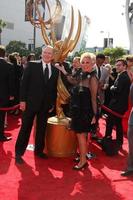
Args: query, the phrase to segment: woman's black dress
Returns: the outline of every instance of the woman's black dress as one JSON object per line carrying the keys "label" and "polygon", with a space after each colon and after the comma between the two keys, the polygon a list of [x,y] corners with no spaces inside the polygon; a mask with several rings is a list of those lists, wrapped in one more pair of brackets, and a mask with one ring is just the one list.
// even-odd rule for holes
{"label": "woman's black dress", "polygon": [[[89,88],[87,87],[82,87],[78,85],[78,86],[73,87],[71,97],[70,107],[71,115],[71,129],[75,131],[77,133],[89,132],[91,128],[91,123],[93,115],[93,112],[91,98],[91,93]],[[90,79],[92,75],[93,76],[94,73],[93,73],[89,75],[90,77]]]}

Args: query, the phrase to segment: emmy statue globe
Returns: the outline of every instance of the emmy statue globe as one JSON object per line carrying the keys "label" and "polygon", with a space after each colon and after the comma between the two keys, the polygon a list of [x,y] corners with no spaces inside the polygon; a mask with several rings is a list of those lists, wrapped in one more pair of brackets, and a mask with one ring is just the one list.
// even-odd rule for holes
{"label": "emmy statue globe", "polygon": [[[67,35],[64,40],[59,40],[56,38],[55,27],[57,23],[61,18],[62,8],[61,2],[59,0],[55,0],[55,8],[52,14],[53,2],[51,7],[49,1],[47,0],[28,0],[26,6],[26,14],[31,24],[38,28],[40,28],[45,45],[50,45],[54,47],[54,51],[55,53],[54,57],[54,61],[62,63],[67,56],[69,52],[72,52],[76,45],[80,37],[82,21],[80,12],[78,10],[78,19],[76,18],[77,25],[77,29],[78,30],[74,31],[74,10],[72,6],[70,11],[70,28]],[[49,118],[47,123],[46,142],[46,147],[45,151],[47,151],[48,155],[55,157],[66,157],[74,155],[76,152],[77,146],[77,142],[75,133],[69,128],[70,121],[71,119],[65,116],[62,106],[63,104],[67,104],[70,97],[70,95],[63,82],[60,73],[59,75],[57,87],[56,116]],[[49,16],[46,20],[46,15]],[[35,16],[32,14],[35,13]],[[68,27],[65,28],[68,30]],[[76,34],[73,33],[76,32]]]}

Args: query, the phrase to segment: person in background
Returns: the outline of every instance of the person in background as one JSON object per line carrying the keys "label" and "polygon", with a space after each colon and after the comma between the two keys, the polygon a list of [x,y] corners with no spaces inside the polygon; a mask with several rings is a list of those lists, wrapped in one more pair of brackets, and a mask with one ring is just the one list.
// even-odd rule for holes
{"label": "person in background", "polygon": [[105,56],[105,59],[103,64],[104,64],[105,67],[107,65],[105,64],[110,64],[110,56]]}
{"label": "person in background", "polygon": [[79,74],[81,71],[80,61],[80,57],[74,57],[73,59],[71,68],[73,77],[79,75]]}
{"label": "person in background", "polygon": [[126,170],[125,170],[121,172],[121,176],[128,176],[133,175],[133,84],[132,82],[130,89],[130,100],[132,107],[129,118],[128,123],[128,130],[127,134],[128,138],[128,143],[129,151],[128,155],[127,166]]}
{"label": "person in background", "polygon": [[[103,54],[97,54],[96,57],[96,63],[94,67],[96,71],[97,77],[99,81],[98,88],[98,98],[97,98],[100,104],[103,104],[104,102],[105,94],[105,90],[107,85],[109,74],[108,70],[107,69],[104,65],[105,59],[105,55]],[[100,105],[98,108],[97,118],[96,122],[92,127],[91,134],[91,138],[95,140],[99,139],[98,138],[99,126],[99,122],[98,124],[99,119],[102,114],[101,110],[102,112]]]}
{"label": "person in background", "polygon": [[58,70],[53,66],[52,62],[54,58],[54,50],[52,46],[46,46],[42,48],[42,59],[38,61],[31,61],[27,63],[27,67],[25,68],[24,73],[22,79],[20,91],[20,108],[23,112],[22,120],[22,124],[19,132],[15,147],[15,157],[16,163],[21,164],[24,162],[22,157],[24,154],[29,141],[29,136],[30,138],[31,131],[35,116],[36,116],[36,125],[35,146],[35,150],[34,152],[35,156],[36,156],[46,160],[47,156],[43,151],[45,146],[45,132],[47,124],[47,121],[49,113],[53,110],[55,105],[57,93],[57,88]]}
{"label": "person in background", "polygon": [[131,82],[133,82],[133,56],[129,55],[131,56],[127,56],[126,58],[127,64],[127,71],[130,78]]}
{"label": "person in background", "polygon": [[[15,105],[19,104],[20,98],[20,81],[22,76],[23,70],[22,66],[17,64],[18,63],[15,55],[14,54],[10,54],[8,57],[9,62],[11,63],[14,71],[15,77],[15,88],[14,99],[12,103],[13,104]],[[18,107],[17,109],[12,111],[11,114],[18,115],[20,110],[19,109]]]}
{"label": "person in background", "polygon": [[[115,64],[116,70],[118,74],[117,78],[114,83],[114,85],[110,88],[112,92],[112,97],[109,104],[109,108],[119,114],[122,115],[127,111],[128,107],[128,100],[130,87],[131,83],[130,79],[126,70],[127,66],[127,61],[122,58],[123,59],[118,59]],[[122,118],[119,117],[112,114],[113,113],[108,113],[108,116],[106,122],[106,129],[104,138],[112,138],[112,131],[114,126],[116,126],[116,140],[118,144],[122,147],[123,141],[123,131],[122,122]]]}
{"label": "person in background", "polygon": [[[115,79],[116,81],[117,75],[116,68],[112,68],[111,65],[106,64],[106,65],[107,70],[108,68],[109,76],[106,89],[105,92],[105,96],[104,105],[108,107],[110,100],[112,96],[112,93],[110,89],[113,84],[114,86]],[[105,113],[107,112],[103,110],[104,114]]]}
{"label": "person in background", "polygon": [[95,68],[97,75],[97,76],[99,80],[99,87],[98,92],[100,103],[103,104],[104,102],[104,96],[105,90],[105,86],[108,81],[109,73],[107,69],[104,65],[105,59],[105,55],[103,54],[97,54],[96,59],[96,63]]}
{"label": "person in background", "polygon": [[17,65],[21,65],[21,57],[19,53],[17,52],[13,52],[12,55],[16,58],[17,62]]}
{"label": "person in background", "polygon": [[[0,108],[7,107],[9,104],[9,100],[13,100],[14,98],[14,72],[11,64],[6,62],[4,58],[5,57],[5,53],[6,51],[4,46],[0,45]],[[5,112],[1,110],[0,111],[0,141],[2,141],[2,142],[11,140],[11,137],[6,137],[4,134],[5,115]]]}
{"label": "person in background", "polygon": [[34,53],[30,53],[27,57],[27,62],[32,61],[36,60],[35,59],[35,54]]}
{"label": "person in background", "polygon": [[[67,73],[72,75],[74,78],[79,77],[80,71],[81,73],[80,61],[80,57],[74,57],[71,68],[70,65],[67,64],[67,62],[63,62],[62,64],[64,67]],[[63,73],[61,73],[61,77],[63,82],[65,85],[65,86],[71,96],[71,92],[73,85],[74,84],[72,84],[68,81],[66,75],[65,77]],[[62,105],[65,116],[70,117],[70,99],[69,97],[67,104]]]}
{"label": "person in background", "polygon": [[24,70],[27,64],[27,57],[26,56],[22,56],[21,61],[21,65],[23,70]]}

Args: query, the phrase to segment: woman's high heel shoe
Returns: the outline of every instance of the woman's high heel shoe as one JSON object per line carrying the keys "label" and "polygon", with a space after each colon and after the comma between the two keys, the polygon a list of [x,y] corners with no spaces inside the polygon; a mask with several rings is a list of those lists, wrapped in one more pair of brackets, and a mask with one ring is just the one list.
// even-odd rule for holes
{"label": "woman's high heel shoe", "polygon": [[85,164],[84,162],[84,164],[80,166],[76,165],[73,167],[73,170],[84,170],[88,165],[87,161]]}
{"label": "woman's high heel shoe", "polygon": [[[96,158],[96,155],[94,153],[88,152],[86,155],[86,159],[89,160],[93,159],[91,158]],[[80,155],[76,155],[78,156],[74,158],[74,162],[77,162],[77,164],[80,160]]]}

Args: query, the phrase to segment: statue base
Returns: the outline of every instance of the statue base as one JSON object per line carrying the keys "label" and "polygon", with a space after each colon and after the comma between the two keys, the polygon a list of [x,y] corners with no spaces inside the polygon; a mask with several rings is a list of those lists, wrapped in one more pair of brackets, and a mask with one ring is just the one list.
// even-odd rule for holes
{"label": "statue base", "polygon": [[45,152],[47,152],[47,154],[53,157],[67,157],[72,156],[76,153],[77,147],[77,139],[76,135],[69,127],[70,122],[70,118],[67,118],[59,119],[55,116],[56,117],[50,117],[48,120],[47,124],[46,139],[46,147]]}

